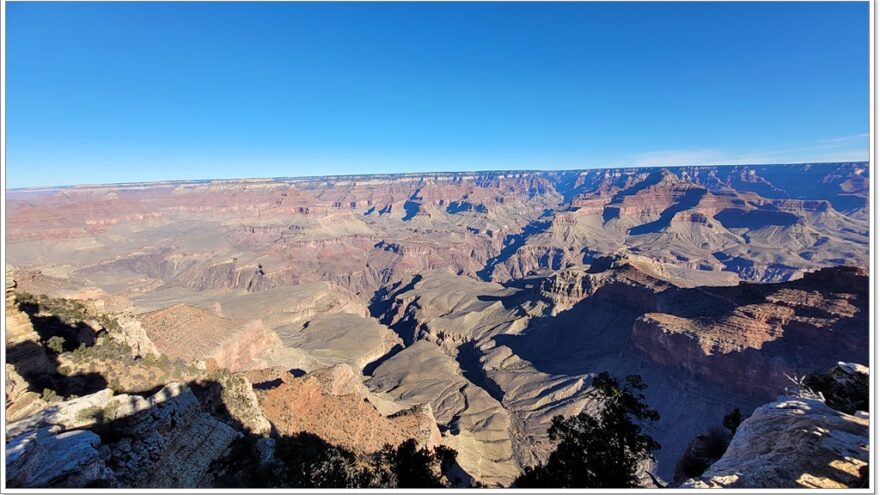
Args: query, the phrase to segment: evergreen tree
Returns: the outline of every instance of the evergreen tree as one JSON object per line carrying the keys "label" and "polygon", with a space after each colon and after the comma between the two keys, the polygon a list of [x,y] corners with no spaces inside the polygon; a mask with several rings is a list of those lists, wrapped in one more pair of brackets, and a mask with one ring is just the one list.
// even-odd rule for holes
{"label": "evergreen tree", "polygon": [[583,412],[571,418],[554,417],[549,432],[550,439],[556,443],[556,447],[545,464],[527,468],[515,482],[517,488],[627,488],[638,487],[638,464],[651,458],[651,451],[661,448],[655,440],[641,431],[641,423],[659,420],[659,414],[645,404],[643,391],[646,387],[637,374],[628,376],[623,386],[607,372],[602,372],[593,381],[591,395],[598,405],[599,411],[596,415]]}

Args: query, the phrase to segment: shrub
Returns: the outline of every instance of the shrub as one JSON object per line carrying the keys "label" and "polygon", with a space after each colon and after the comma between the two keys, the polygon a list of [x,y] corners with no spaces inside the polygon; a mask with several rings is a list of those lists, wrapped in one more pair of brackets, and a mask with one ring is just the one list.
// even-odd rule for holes
{"label": "shrub", "polygon": [[733,411],[724,417],[722,422],[723,426],[729,430],[731,434],[735,434],[738,427],[743,421],[743,417],[741,413],[739,408],[735,408]]}
{"label": "shrub", "polygon": [[731,440],[731,434],[725,429],[718,427],[712,427],[705,433],[697,436],[688,446],[675,468],[674,481],[679,482],[702,475],[708,467],[723,456]]}
{"label": "shrub", "polygon": [[45,402],[52,402],[56,400],[57,398],[57,393],[53,390],[48,388],[44,388],[41,397]]}
{"label": "shrub", "polygon": [[88,421],[92,420],[101,421],[101,409],[97,406],[92,406],[81,410],[77,412],[76,417],[77,421]]}
{"label": "shrub", "polygon": [[46,342],[46,347],[48,348],[57,354],[60,354],[64,352],[64,347],[65,339],[60,336],[51,336]]}
{"label": "shrub", "polygon": [[[390,445],[385,445],[380,455],[380,462],[384,463],[393,476],[394,480],[386,480],[389,485],[398,488],[442,488],[444,484],[439,475],[441,470],[439,465],[441,461],[436,455],[425,448],[420,449],[414,439],[408,439],[395,448]],[[447,451],[456,452],[451,449],[446,449],[440,452],[446,462],[451,461],[447,458],[451,456],[452,463],[456,457]]]}
{"label": "shrub", "polygon": [[820,392],[830,407],[849,414],[854,414],[857,410],[869,411],[870,405],[870,385],[868,376],[859,374],[848,378],[848,380],[835,380],[833,368],[830,372],[807,375],[804,380],[804,385],[816,392]]}

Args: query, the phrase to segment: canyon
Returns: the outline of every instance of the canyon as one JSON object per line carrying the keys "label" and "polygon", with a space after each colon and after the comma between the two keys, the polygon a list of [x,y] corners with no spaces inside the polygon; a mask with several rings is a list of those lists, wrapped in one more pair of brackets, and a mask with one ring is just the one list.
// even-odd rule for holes
{"label": "canyon", "polygon": [[[509,486],[524,467],[545,461],[554,446],[547,432],[553,418],[596,409],[590,393],[592,379],[603,370],[619,377],[638,373],[647,385],[646,401],[661,417],[647,432],[661,444],[649,469],[656,478],[669,481],[689,442],[738,407],[748,419],[723,459],[689,486],[773,486],[768,474],[729,478],[750,454],[748,437],[769,434],[775,421],[795,432],[814,416],[822,427],[862,435],[867,419],[831,410],[820,398],[791,396],[792,378],[826,370],[841,362],[869,365],[869,168],[867,162],[823,164],[600,169],[569,171],[512,171],[161,182],[8,190],[6,200],[6,347],[7,472],[12,465],[18,486],[86,486],[97,479],[112,486],[211,486],[210,466],[247,434],[270,451],[272,437],[307,433],[365,455],[412,438],[425,447],[445,446],[457,450],[457,475],[463,486]],[[52,448],[78,454],[52,465],[65,476],[50,476],[34,459],[51,458]],[[47,349],[50,322],[68,332],[58,352]],[[88,409],[114,425],[114,434],[101,436],[101,422],[81,413]],[[790,465],[791,486],[826,486],[812,478],[799,478]],[[53,322],[65,304],[75,304],[77,315]],[[759,460],[772,464],[772,451]]]}

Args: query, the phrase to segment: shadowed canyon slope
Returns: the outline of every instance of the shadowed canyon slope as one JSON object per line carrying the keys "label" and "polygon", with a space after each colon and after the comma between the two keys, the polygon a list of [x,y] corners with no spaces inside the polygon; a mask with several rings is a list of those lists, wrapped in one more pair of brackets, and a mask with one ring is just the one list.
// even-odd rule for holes
{"label": "shadowed canyon slope", "polygon": [[[864,163],[620,169],[554,172],[486,172],[122,184],[7,192],[7,263],[14,266],[17,292],[78,300],[94,313],[125,321],[127,345],[165,356],[183,369],[175,384],[203,373],[243,373],[254,386],[247,399],[262,429],[284,434],[309,433],[363,453],[412,437],[424,445],[445,445],[456,449],[462,477],[489,485],[509,485],[523,468],[544,460],[552,448],[546,432],[554,415],[570,416],[595,407],[588,395],[594,375],[606,370],[617,376],[638,373],[648,385],[647,400],[662,416],[649,432],[661,445],[653,471],[667,480],[691,440],[737,407],[747,414],[785,392],[789,377],[828,369],[840,361],[868,363],[868,166]],[[7,306],[7,348],[32,335],[24,314]],[[34,391],[22,391],[13,411],[21,419],[46,406]],[[223,449],[235,435],[192,411],[186,420],[212,431]],[[18,348],[18,374],[50,365]],[[168,402],[196,411],[188,389],[175,386]]]}

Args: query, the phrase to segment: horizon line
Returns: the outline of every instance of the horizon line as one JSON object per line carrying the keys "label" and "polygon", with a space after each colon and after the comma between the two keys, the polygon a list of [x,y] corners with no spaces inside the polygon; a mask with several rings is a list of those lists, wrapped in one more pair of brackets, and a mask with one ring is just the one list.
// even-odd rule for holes
{"label": "horizon line", "polygon": [[631,170],[653,168],[670,169],[704,167],[744,167],[767,166],[825,165],[846,164],[859,164],[870,165],[870,160],[810,162],[768,163],[738,164],[704,164],[621,166],[601,166],[586,168],[558,169],[494,169],[455,171],[451,170],[441,171],[378,173],[311,175],[295,176],[255,177],[220,178],[216,179],[205,178],[176,179],[96,183],[15,187],[5,187],[4,192],[30,192],[75,189],[83,189],[116,186],[117,187],[165,184],[183,184],[235,182],[307,181],[311,180],[368,177],[413,177],[434,175],[477,174],[497,173],[502,174],[518,173],[522,174],[547,173],[578,173],[594,170]]}

